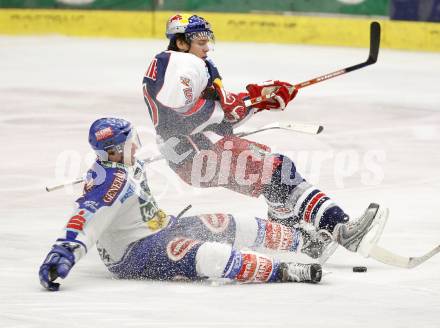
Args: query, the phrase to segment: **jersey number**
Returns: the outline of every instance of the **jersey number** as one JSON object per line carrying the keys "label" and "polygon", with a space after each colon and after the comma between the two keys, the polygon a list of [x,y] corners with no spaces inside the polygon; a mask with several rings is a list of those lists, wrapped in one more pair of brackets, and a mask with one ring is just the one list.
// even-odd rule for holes
{"label": "jersey number", "polygon": [[145,78],[146,77],[154,81],[156,80],[157,74],[157,60],[155,57],[150,64],[148,69],[145,74]]}

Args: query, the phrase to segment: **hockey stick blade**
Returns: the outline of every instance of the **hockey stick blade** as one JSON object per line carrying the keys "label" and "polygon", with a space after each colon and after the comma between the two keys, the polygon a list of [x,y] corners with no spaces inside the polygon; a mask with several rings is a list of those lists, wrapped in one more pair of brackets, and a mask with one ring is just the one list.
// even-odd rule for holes
{"label": "hockey stick blade", "polygon": [[370,26],[370,51],[369,56],[367,62],[371,63],[372,64],[377,62],[379,51],[380,45],[381,31],[381,27],[379,23],[377,22],[372,22]]}
{"label": "hockey stick blade", "polygon": [[388,265],[404,268],[410,269],[416,267],[425,262],[429,259],[435,255],[440,252],[440,245],[439,245],[427,253],[419,257],[405,257],[394,253],[379,246],[380,245],[375,245],[371,250],[369,256],[374,259]]}
{"label": "hockey stick blade", "polygon": [[377,22],[372,22],[370,25],[370,42],[369,55],[366,61],[362,63],[348,67],[348,68],[344,69],[345,72],[341,74],[343,74],[371,65],[377,62],[379,51],[380,46],[381,28],[380,24]]}
{"label": "hockey stick blade", "polygon": [[380,46],[381,28],[380,24],[377,22],[372,22],[370,25],[370,44],[369,53],[368,57],[366,61],[334,72],[300,83],[293,86],[292,88],[299,89],[333,78],[364,67],[368,66],[377,62],[379,51]]}

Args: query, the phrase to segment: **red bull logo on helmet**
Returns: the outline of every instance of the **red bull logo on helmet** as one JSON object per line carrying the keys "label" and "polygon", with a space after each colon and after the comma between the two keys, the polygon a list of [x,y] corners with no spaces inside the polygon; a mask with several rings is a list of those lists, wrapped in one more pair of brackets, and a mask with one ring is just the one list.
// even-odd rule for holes
{"label": "red bull logo on helmet", "polygon": [[109,127],[106,128],[95,132],[95,136],[97,141],[101,141],[111,137],[113,136],[113,132],[111,128]]}
{"label": "red bull logo on helmet", "polygon": [[178,21],[178,20],[182,20],[183,16],[182,18],[182,15],[178,14],[173,16],[169,19],[169,22]]}

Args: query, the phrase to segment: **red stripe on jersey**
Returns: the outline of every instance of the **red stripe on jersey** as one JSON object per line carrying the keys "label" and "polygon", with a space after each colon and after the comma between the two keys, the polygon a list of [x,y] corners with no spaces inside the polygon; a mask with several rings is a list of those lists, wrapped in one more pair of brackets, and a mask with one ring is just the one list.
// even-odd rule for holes
{"label": "red stripe on jersey", "polygon": [[206,101],[206,99],[200,98],[193,107],[188,110],[187,112],[183,113],[183,115],[188,116],[193,114],[197,112],[205,105]]}
{"label": "red stripe on jersey", "polygon": [[315,205],[319,202],[318,201],[324,197],[325,197],[325,194],[322,192],[320,192],[314,196],[310,201],[308,205],[304,214],[304,219],[306,222],[310,222],[311,216],[311,214]]}
{"label": "red stripe on jersey", "polygon": [[149,94],[147,88],[145,84],[143,86],[144,99],[145,98],[151,111],[152,120],[155,127],[157,126],[158,122],[158,110],[156,105],[154,101]]}
{"label": "red stripe on jersey", "polygon": [[86,220],[82,217],[78,215],[74,215],[69,221],[67,225],[67,228],[73,229],[81,231],[83,230],[83,227]]}

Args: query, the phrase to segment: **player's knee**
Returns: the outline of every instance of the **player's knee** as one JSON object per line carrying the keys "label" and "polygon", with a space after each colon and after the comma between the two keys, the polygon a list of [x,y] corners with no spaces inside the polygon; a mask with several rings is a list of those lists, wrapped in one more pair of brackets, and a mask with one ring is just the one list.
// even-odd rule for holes
{"label": "player's knee", "polygon": [[234,239],[235,231],[235,225],[236,223],[233,216],[229,214],[218,213],[214,214],[202,214],[195,217],[202,223],[201,229],[199,227],[200,232],[203,236],[203,240],[209,241],[224,242],[232,243]]}
{"label": "player's knee", "polygon": [[285,202],[287,198],[295,187],[305,181],[302,177],[297,171],[294,162],[289,158],[283,155],[277,154],[274,161],[278,163],[278,164],[274,171],[273,171],[270,183],[265,186],[263,193],[266,199],[272,202]]}
{"label": "player's knee", "polygon": [[199,276],[203,277],[220,278],[222,277],[227,264],[231,256],[232,249],[232,245],[213,242],[204,242],[199,248],[196,255],[196,269]]}
{"label": "player's knee", "polygon": [[260,230],[257,220],[253,217],[248,215],[235,215],[235,224],[236,228],[234,246],[238,248],[245,247],[249,247],[254,246],[255,243]]}

